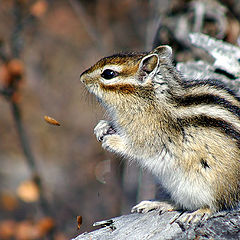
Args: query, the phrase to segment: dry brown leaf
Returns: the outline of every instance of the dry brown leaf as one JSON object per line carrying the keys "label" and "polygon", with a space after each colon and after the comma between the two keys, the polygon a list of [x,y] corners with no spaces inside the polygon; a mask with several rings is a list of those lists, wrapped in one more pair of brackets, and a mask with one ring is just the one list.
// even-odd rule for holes
{"label": "dry brown leaf", "polygon": [[47,234],[54,228],[55,224],[53,219],[49,217],[46,217],[42,219],[37,223],[37,228],[39,232],[39,234],[42,238],[43,237]]}
{"label": "dry brown leaf", "polygon": [[56,232],[54,235],[54,240],[65,240],[70,239],[68,238],[63,234],[65,233],[60,232]]}
{"label": "dry brown leaf", "polygon": [[16,209],[18,206],[18,202],[16,197],[9,193],[2,193],[0,197],[0,201],[2,208],[8,211],[12,211]]}
{"label": "dry brown leaf", "polygon": [[17,103],[19,103],[21,100],[21,96],[19,92],[14,92],[11,97],[12,102]]}
{"label": "dry brown leaf", "polygon": [[13,238],[15,230],[16,222],[12,220],[7,220],[0,222],[0,239],[5,240]]}
{"label": "dry brown leaf", "polygon": [[25,202],[34,202],[38,200],[39,198],[39,189],[37,185],[32,181],[23,181],[19,186],[17,190],[17,194],[19,198]]}
{"label": "dry brown leaf", "polygon": [[7,87],[9,83],[9,79],[11,78],[8,68],[7,64],[3,64],[2,66],[1,64],[0,71],[0,81],[3,83],[4,87]]}
{"label": "dry brown leaf", "polygon": [[48,116],[44,116],[45,121],[48,123],[52,125],[59,126],[60,126],[60,123],[56,120],[53,118]]}
{"label": "dry brown leaf", "polygon": [[80,228],[82,224],[82,216],[77,216],[78,229],[80,229]]}
{"label": "dry brown leaf", "polygon": [[24,72],[24,65],[21,60],[17,59],[13,59],[8,62],[8,66],[9,72],[12,74],[10,75],[18,76],[22,76]]}
{"label": "dry brown leaf", "polygon": [[30,10],[31,14],[36,17],[40,17],[45,14],[46,10],[47,12],[48,5],[47,1],[43,0],[38,0],[40,1],[35,2],[32,6]]}
{"label": "dry brown leaf", "polygon": [[38,239],[40,238],[38,230],[35,226],[31,221],[26,220],[21,222],[20,222],[16,225],[15,232],[15,236],[17,240],[29,240]]}
{"label": "dry brown leaf", "polygon": [[[0,71],[0,78],[4,86],[4,87],[8,87],[12,85],[14,81],[15,87],[15,88],[22,82],[22,78],[24,73],[24,66],[21,60],[17,59],[13,59],[9,61],[9,62],[2,65],[1,64]],[[17,79],[17,83],[16,81]]]}

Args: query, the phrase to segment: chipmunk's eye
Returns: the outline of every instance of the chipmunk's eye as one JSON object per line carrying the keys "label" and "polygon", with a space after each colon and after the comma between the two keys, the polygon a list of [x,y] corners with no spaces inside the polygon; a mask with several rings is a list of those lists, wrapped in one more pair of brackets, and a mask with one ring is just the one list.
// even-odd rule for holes
{"label": "chipmunk's eye", "polygon": [[106,69],[106,71],[105,69],[101,75],[102,77],[108,80],[113,78],[117,76],[118,74],[119,73],[110,69]]}

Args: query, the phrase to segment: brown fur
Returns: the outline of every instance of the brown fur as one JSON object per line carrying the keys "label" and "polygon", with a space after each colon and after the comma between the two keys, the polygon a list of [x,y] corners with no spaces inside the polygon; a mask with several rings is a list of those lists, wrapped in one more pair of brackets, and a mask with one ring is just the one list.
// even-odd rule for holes
{"label": "brown fur", "polygon": [[132,86],[134,85],[126,84],[122,84],[108,85],[100,84],[100,86],[103,90],[108,91],[112,91],[119,92],[125,94],[132,94],[136,92],[136,87]]}

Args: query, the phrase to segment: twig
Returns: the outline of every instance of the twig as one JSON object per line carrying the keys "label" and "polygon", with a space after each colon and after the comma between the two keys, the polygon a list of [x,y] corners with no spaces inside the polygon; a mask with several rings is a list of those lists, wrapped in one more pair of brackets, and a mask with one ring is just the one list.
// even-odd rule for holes
{"label": "twig", "polygon": [[48,204],[48,203],[44,196],[44,191],[42,185],[41,179],[38,172],[36,164],[36,162],[32,153],[26,132],[23,125],[22,120],[20,108],[18,104],[12,101],[9,103],[11,104],[11,108],[15,123],[21,146],[25,155],[27,163],[30,168],[33,178],[33,180],[38,187],[39,189],[40,197],[39,202],[42,209],[45,214],[48,215],[50,210]]}
{"label": "twig", "polygon": [[10,93],[6,90],[8,89],[2,89],[1,87],[0,92],[0,94],[4,96],[5,97],[9,97],[10,95]]}
{"label": "twig", "polygon": [[18,104],[12,101],[11,100],[11,105],[12,111],[14,118],[16,126],[17,131],[19,135],[21,145],[27,161],[30,168],[32,172],[36,172],[36,166],[34,158],[28,142],[28,138],[27,138],[25,129],[24,128],[22,123],[20,109]]}
{"label": "twig", "polygon": [[[22,78],[17,75],[13,81],[13,83],[4,89],[0,89],[0,94],[2,94],[6,97],[10,104],[12,112],[20,142],[28,167],[30,168],[33,180],[38,187],[39,191],[39,201],[40,207],[42,211],[45,215],[52,215],[47,199],[45,197],[44,190],[42,186],[42,182],[39,173],[37,169],[36,161],[33,155],[26,132],[25,128],[24,128],[22,120],[20,107],[18,103],[14,101],[11,97],[18,89],[17,82]],[[23,6],[21,1],[15,0],[14,3],[14,7],[13,11],[14,15],[14,26],[11,38],[10,46],[12,55],[10,59],[13,57],[16,58],[20,58],[21,52],[23,48],[23,40],[21,35],[23,30],[22,19],[23,21]]]}
{"label": "twig", "polygon": [[2,61],[3,62],[7,62],[8,60],[8,59],[3,49],[2,50],[1,42],[0,44],[0,58]]}
{"label": "twig", "polygon": [[202,32],[203,23],[204,19],[205,9],[205,5],[199,1],[200,2],[196,1],[198,2],[194,2],[193,6],[195,14],[194,15],[194,21],[193,32]]}
{"label": "twig", "polygon": [[91,18],[87,15],[80,1],[73,0],[69,0],[69,2],[72,8],[75,12],[80,21],[83,25],[89,36],[97,47],[99,51],[99,52],[103,53],[107,51],[102,43],[102,39],[100,35],[97,31],[92,25],[91,22],[92,22]]}
{"label": "twig", "polygon": [[146,44],[145,49],[146,50],[148,51],[154,49],[158,38],[159,32],[159,30],[161,26],[161,19],[160,17],[156,17],[148,23],[147,26],[146,32],[148,33],[146,35],[145,46]]}
{"label": "twig", "polygon": [[22,23],[23,16],[22,15],[22,5],[21,1],[17,0],[15,0],[14,3],[13,13],[14,19],[14,27],[11,36],[11,41],[10,41],[13,57],[19,58],[22,47],[23,42],[21,36],[23,28]]}

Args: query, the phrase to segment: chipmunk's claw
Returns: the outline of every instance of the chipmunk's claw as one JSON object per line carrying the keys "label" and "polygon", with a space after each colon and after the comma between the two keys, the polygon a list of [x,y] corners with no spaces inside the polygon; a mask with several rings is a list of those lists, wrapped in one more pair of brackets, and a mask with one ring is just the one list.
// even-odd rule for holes
{"label": "chipmunk's claw", "polygon": [[188,212],[184,212],[179,215],[173,222],[180,222],[186,224],[195,224],[201,221],[207,220],[212,214],[211,210],[208,208],[202,208],[190,213]]}
{"label": "chipmunk's claw", "polygon": [[116,133],[116,132],[108,121],[104,120],[100,120],[99,122],[94,129],[94,134],[95,134],[98,141],[102,142],[104,137],[104,136]]}

